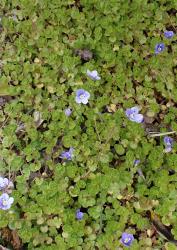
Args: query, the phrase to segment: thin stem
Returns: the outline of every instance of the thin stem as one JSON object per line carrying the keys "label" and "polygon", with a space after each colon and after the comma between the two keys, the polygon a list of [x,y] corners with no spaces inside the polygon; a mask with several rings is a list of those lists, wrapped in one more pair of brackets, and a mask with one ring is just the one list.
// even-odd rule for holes
{"label": "thin stem", "polygon": [[153,134],[155,133],[148,135],[151,137],[162,136],[171,134],[175,134],[177,132],[175,131],[171,131],[171,132],[157,133]]}
{"label": "thin stem", "polygon": [[91,172],[91,170],[88,170],[85,174],[80,177],[80,179],[83,179],[88,176]]}
{"label": "thin stem", "polygon": [[4,127],[4,126],[7,122],[9,118],[9,116],[7,116],[7,117],[0,127],[0,128]]}

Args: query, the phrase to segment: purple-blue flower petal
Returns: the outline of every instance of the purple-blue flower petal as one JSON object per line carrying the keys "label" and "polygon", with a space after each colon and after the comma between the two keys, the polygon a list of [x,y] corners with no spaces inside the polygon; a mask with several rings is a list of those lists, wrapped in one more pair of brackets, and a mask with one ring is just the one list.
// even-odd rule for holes
{"label": "purple-blue flower petal", "polygon": [[131,234],[129,234],[125,232],[123,233],[122,234],[121,240],[120,240],[123,245],[128,247],[131,246],[132,243],[134,239],[134,236]]}
{"label": "purple-blue flower petal", "polygon": [[66,108],[64,111],[66,116],[70,116],[72,112],[73,111],[69,108]]}
{"label": "purple-blue flower petal", "polygon": [[127,109],[125,112],[126,115],[129,119],[130,120],[134,122],[140,123],[143,122],[143,115],[138,113],[139,112],[139,108],[137,107],[134,107]]}
{"label": "purple-blue flower petal", "polygon": [[166,153],[170,152],[172,150],[173,142],[173,138],[169,137],[170,136],[166,136],[164,137],[165,151]]}
{"label": "purple-blue flower petal", "polygon": [[135,114],[134,116],[133,114],[132,121],[139,123],[142,123],[144,118],[143,119],[143,115],[141,114]]}
{"label": "purple-blue flower petal", "polygon": [[83,104],[87,104],[88,103],[88,99],[86,98],[85,97],[82,101]]}
{"label": "purple-blue flower petal", "polygon": [[76,212],[76,217],[78,220],[82,220],[82,219],[84,215],[84,213],[80,211],[80,210],[79,208]]}
{"label": "purple-blue flower petal", "polygon": [[134,162],[134,164],[135,166],[139,164],[140,162],[139,158],[138,160],[137,158]]}
{"label": "purple-blue flower petal", "polygon": [[10,185],[12,188],[13,184],[11,181],[6,178],[0,177],[0,190],[2,190],[6,188]]}
{"label": "purple-blue flower petal", "polygon": [[79,96],[84,94],[85,92],[85,90],[83,89],[78,89],[76,92],[76,96],[78,96],[79,98]]}
{"label": "purple-blue flower petal", "polygon": [[12,197],[8,197],[10,196],[6,193],[3,193],[0,197],[0,209],[5,210],[9,209],[14,201],[14,198]]}
{"label": "purple-blue flower petal", "polygon": [[89,97],[90,99],[90,93],[89,92],[84,90],[85,89],[80,89],[76,91],[76,99],[75,97],[76,103],[78,103],[81,104],[79,103],[87,104],[88,102]]}
{"label": "purple-blue flower petal", "polygon": [[165,31],[164,34],[165,37],[169,39],[173,37],[174,36],[174,32],[172,31]]}
{"label": "purple-blue flower petal", "polygon": [[169,137],[170,136],[165,136],[164,139],[164,143],[167,145],[171,145],[173,142],[173,138]]}
{"label": "purple-blue flower petal", "polygon": [[155,54],[158,54],[164,51],[165,47],[166,46],[162,43],[158,43],[157,45],[156,43],[155,50]]}
{"label": "purple-blue flower petal", "polygon": [[172,147],[171,146],[167,146],[165,149],[165,152],[168,153],[172,151]]}
{"label": "purple-blue flower petal", "polygon": [[82,101],[79,97],[75,96],[77,97],[75,99],[76,103],[80,104]]}
{"label": "purple-blue flower petal", "polygon": [[61,153],[60,158],[67,160],[72,160],[72,159],[74,155],[73,156],[74,148],[71,147],[68,151],[65,151]]}
{"label": "purple-blue flower petal", "polygon": [[99,80],[102,78],[97,74],[99,73],[95,70],[92,71],[88,70],[87,69],[87,73],[86,71],[88,78],[89,76],[92,80],[97,81],[95,80]]}
{"label": "purple-blue flower petal", "polygon": [[139,112],[139,108],[135,106],[136,107],[128,108],[126,111],[126,113],[127,117],[128,117],[133,114],[138,114]]}

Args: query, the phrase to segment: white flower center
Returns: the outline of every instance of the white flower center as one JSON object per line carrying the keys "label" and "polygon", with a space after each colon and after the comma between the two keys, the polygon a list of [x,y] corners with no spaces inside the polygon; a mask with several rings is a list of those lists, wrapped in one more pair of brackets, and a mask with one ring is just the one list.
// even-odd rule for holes
{"label": "white flower center", "polygon": [[6,206],[8,204],[7,200],[2,199],[4,200],[2,202],[3,206]]}
{"label": "white flower center", "polygon": [[80,95],[80,99],[83,99],[85,96],[86,95],[82,94]]}
{"label": "white flower center", "polygon": [[132,240],[131,239],[130,236],[128,239],[127,237],[124,241],[124,243],[127,243]]}
{"label": "white flower center", "polygon": [[133,113],[131,115],[130,113],[130,118],[135,119],[135,116],[138,114]]}

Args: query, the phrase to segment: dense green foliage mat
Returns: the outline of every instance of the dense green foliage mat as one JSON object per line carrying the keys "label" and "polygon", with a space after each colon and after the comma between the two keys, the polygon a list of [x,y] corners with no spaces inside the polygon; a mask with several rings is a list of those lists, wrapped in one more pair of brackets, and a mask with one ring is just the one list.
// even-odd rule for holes
{"label": "dense green foliage mat", "polygon": [[[12,249],[68,250],[121,249],[127,248],[120,241],[123,231],[135,237],[129,249],[136,250],[172,250],[177,249],[175,242],[177,238],[177,145],[176,141],[177,121],[177,100],[176,67],[177,59],[176,26],[177,0],[165,0],[101,0],[0,0],[0,7],[0,153],[0,176],[9,178],[15,186],[5,191],[15,200],[9,210],[0,209],[1,244]],[[143,123],[133,122],[125,113],[126,109],[139,106],[143,119]],[[76,92],[82,88],[90,94],[88,104],[76,103]],[[93,80],[86,74],[87,70],[97,70],[100,80]],[[170,136],[173,140],[169,150],[165,150],[164,135]],[[69,159],[63,159],[62,154],[73,148],[73,153]],[[166,30],[174,32],[174,36],[169,39],[163,34]],[[155,48],[160,43],[165,47],[158,54]],[[66,115],[65,108],[70,108],[71,114]],[[165,227],[162,233],[166,240],[159,233],[161,227]],[[136,165],[134,160],[141,160]],[[77,214],[79,208],[81,214]]]}

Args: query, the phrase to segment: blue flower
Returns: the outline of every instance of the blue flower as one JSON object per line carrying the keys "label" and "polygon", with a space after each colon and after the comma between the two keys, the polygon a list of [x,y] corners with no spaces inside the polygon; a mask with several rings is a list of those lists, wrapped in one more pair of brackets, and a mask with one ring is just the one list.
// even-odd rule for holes
{"label": "blue flower", "polygon": [[87,69],[87,73],[86,71],[88,78],[89,76],[92,80],[97,81],[95,80],[99,80],[102,78],[97,74],[99,73],[95,70],[92,71],[88,70]]}
{"label": "blue flower", "polygon": [[129,119],[129,120],[139,123],[143,122],[143,115],[141,114],[139,114],[139,108],[137,107],[131,107],[133,108],[128,108],[125,113],[126,115]]}
{"label": "blue flower", "polygon": [[164,52],[165,46],[163,43],[158,43],[157,45],[156,43],[155,50],[155,54],[158,54],[162,52],[163,50]]}
{"label": "blue flower", "polygon": [[169,39],[170,39],[174,36],[174,32],[172,31],[165,31],[164,34],[165,37]]}
{"label": "blue flower", "polygon": [[2,190],[6,188],[9,184],[9,180],[6,178],[0,177],[0,190]]}
{"label": "blue flower", "polygon": [[2,190],[9,187],[13,187],[13,183],[9,180],[6,178],[0,177],[0,190]]}
{"label": "blue flower", "polygon": [[12,197],[8,197],[10,196],[6,193],[3,193],[0,197],[0,209],[5,210],[9,209],[14,201],[14,198]]}
{"label": "blue flower", "polygon": [[123,245],[129,247],[132,243],[134,239],[134,236],[131,234],[129,234],[125,232],[123,234],[122,232],[122,237],[120,241]]}
{"label": "blue flower", "polygon": [[60,158],[68,160],[72,160],[73,156],[74,147],[73,149],[72,147],[67,151],[62,152],[62,155],[61,153]]}
{"label": "blue flower", "polygon": [[166,136],[164,137],[165,151],[166,153],[170,152],[172,150],[173,140],[171,137]]}
{"label": "blue flower", "polygon": [[73,111],[69,108],[66,108],[64,111],[66,116],[70,116],[72,112]]}
{"label": "blue flower", "polygon": [[78,220],[82,220],[82,219],[84,215],[84,213],[80,211],[80,210],[79,208],[76,212],[76,217]]}
{"label": "blue flower", "polygon": [[134,161],[134,165],[136,166],[140,163],[140,159],[139,161],[138,159]]}
{"label": "blue flower", "polygon": [[87,104],[88,102],[89,97],[90,99],[90,93],[86,91],[83,89],[78,89],[76,92],[76,99],[75,97],[76,103],[81,104],[79,103]]}

